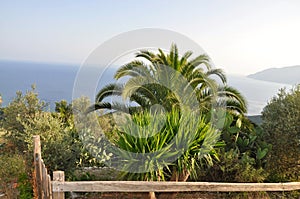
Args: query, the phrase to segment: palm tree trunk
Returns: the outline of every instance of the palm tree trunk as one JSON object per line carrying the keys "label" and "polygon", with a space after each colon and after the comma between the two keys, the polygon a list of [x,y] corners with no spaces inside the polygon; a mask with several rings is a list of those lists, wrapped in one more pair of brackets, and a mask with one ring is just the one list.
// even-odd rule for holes
{"label": "palm tree trunk", "polygon": [[[186,169],[182,169],[184,170],[180,173],[179,174],[175,168],[174,167],[170,181],[181,182],[186,182],[188,179],[190,175],[190,172]],[[166,192],[159,194],[159,199],[175,199],[178,193],[176,192]]]}

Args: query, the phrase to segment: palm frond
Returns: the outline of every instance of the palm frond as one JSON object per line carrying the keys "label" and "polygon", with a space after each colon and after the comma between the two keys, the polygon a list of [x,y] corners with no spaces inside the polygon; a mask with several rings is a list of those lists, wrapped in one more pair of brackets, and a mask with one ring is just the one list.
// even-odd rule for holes
{"label": "palm frond", "polygon": [[130,77],[140,76],[138,75],[146,76],[151,75],[151,74],[146,64],[143,62],[139,60],[135,60],[131,62],[122,66],[122,67],[117,70],[114,76],[115,79],[119,79],[126,76],[132,76]]}
{"label": "palm frond", "polygon": [[201,54],[203,55],[200,55],[188,62],[195,67],[197,67],[202,64],[204,64],[206,66],[207,70],[210,70],[211,68],[210,61],[209,57],[205,54]]}
{"label": "palm frond", "polygon": [[113,84],[109,84],[104,87],[97,93],[95,101],[98,102],[100,102],[105,98],[109,96],[113,96],[114,95],[119,96],[123,93],[122,92],[124,85],[122,84],[111,83]]}
{"label": "palm frond", "polygon": [[223,70],[221,69],[209,69],[211,70],[206,71],[206,75],[208,76],[215,75],[220,78],[223,84],[226,84],[227,83],[227,79],[225,75]]}
{"label": "palm frond", "polygon": [[149,61],[150,62],[152,62],[155,58],[156,56],[157,55],[147,50],[142,50],[136,54],[136,58],[143,58]]}
{"label": "palm frond", "polygon": [[158,58],[159,62],[157,62],[166,66],[168,66],[170,64],[166,56],[162,50],[160,49],[158,49],[159,53],[158,56],[159,60]]}
{"label": "palm frond", "polygon": [[131,106],[126,105],[121,103],[115,102],[111,103],[107,102],[99,102],[101,103],[97,103],[90,106],[85,110],[85,114],[87,114],[97,110],[105,109],[118,111],[126,113],[133,114],[140,111],[142,109],[141,107]]}
{"label": "palm frond", "polygon": [[175,69],[177,72],[179,68],[179,63],[178,65],[179,61],[178,59],[179,55],[177,45],[173,43],[171,46],[170,53],[170,60],[172,64],[171,67]]}
{"label": "palm frond", "polygon": [[[226,97],[229,101],[231,104],[233,100],[237,102],[235,103],[240,105],[236,108],[240,109],[240,113],[246,113],[247,111],[247,103],[245,99],[241,93],[236,89],[232,87],[228,86],[223,86],[225,87],[219,87],[218,90],[219,90],[218,92],[221,97]],[[228,102],[227,104],[229,104]]]}
{"label": "palm frond", "polygon": [[143,85],[153,84],[154,82],[147,78],[139,76],[140,77],[135,77],[128,80],[125,85],[123,90],[122,95],[123,99],[129,98],[129,97],[139,89],[142,89],[146,91],[152,98],[156,98],[154,93],[150,90],[148,89],[149,87]]}
{"label": "palm frond", "polygon": [[96,110],[103,109],[112,109],[112,107],[111,103],[105,102],[99,102],[101,103],[97,103],[90,106],[85,110],[85,114],[87,114]]}
{"label": "palm frond", "polygon": [[185,66],[190,56],[193,54],[192,51],[188,51],[186,52],[185,52],[181,58],[180,63],[181,68],[185,68],[181,66]]}

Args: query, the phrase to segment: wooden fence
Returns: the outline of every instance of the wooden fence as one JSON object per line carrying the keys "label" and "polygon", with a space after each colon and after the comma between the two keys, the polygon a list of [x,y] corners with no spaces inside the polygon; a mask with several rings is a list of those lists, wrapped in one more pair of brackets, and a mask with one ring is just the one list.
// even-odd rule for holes
{"label": "wooden fence", "polygon": [[65,181],[64,171],[53,171],[53,180],[51,181],[50,177],[47,173],[47,169],[46,169],[41,156],[41,151],[40,136],[34,136],[34,150],[35,180],[37,199],[65,199],[65,192],[199,192],[203,191],[208,192],[249,192],[272,191],[287,191],[300,190],[300,182],[278,183],[227,183],[205,182],[160,182],[138,181],[81,181],[69,182]]}
{"label": "wooden fence", "polygon": [[34,192],[38,199],[51,199],[52,197],[52,185],[50,176],[47,171],[47,169],[42,158],[41,153],[41,147],[40,136],[37,135],[33,137],[34,147],[34,183],[35,187]]}

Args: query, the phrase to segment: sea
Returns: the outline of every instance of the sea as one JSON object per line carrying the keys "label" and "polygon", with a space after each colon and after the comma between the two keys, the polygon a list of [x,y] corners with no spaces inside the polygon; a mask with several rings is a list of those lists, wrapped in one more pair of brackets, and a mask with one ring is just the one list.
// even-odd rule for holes
{"label": "sea", "polygon": [[[50,104],[48,109],[53,110],[56,102],[64,100],[71,102],[73,98],[83,95],[87,95],[93,103],[97,91],[107,84],[114,82],[113,76],[118,67],[115,66],[110,67],[98,66],[91,66],[92,69],[90,75],[98,74],[98,81],[96,81],[97,85],[92,92],[87,93],[85,88],[78,87],[78,80],[79,78],[82,84],[95,84],[95,80],[91,77],[89,79],[89,74],[85,75],[85,79],[82,79],[83,67],[88,67],[74,64],[60,64],[46,63],[26,62],[1,60],[0,63],[0,94],[3,100],[2,107],[8,105],[16,96],[17,91],[25,92],[31,90],[31,86],[35,85],[40,99]],[[227,76],[229,85],[238,89],[247,100],[248,104],[248,115],[259,115],[268,102],[277,94],[280,88],[291,88],[292,85],[275,83],[271,82],[252,79],[245,76],[228,74]]]}

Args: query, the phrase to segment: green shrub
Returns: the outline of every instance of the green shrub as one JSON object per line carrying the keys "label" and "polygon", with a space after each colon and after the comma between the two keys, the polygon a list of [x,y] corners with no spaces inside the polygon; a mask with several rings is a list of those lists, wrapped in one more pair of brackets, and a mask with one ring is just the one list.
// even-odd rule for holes
{"label": "green shrub", "polygon": [[25,162],[24,158],[20,155],[16,154],[0,154],[0,191],[2,190],[8,198],[12,199],[15,198],[32,198],[32,193],[31,182],[25,168]]}
{"label": "green shrub", "polygon": [[267,176],[267,174],[262,167],[256,169],[255,163],[255,159],[250,157],[248,153],[240,154],[235,150],[231,149],[230,151],[226,151],[223,149],[218,150],[219,161],[215,162],[213,166],[208,168],[202,172],[198,179],[198,180],[203,181],[208,181],[231,182],[263,182]]}
{"label": "green shrub", "polygon": [[42,156],[44,160],[45,164],[48,168],[50,172],[57,170],[63,170],[70,174],[75,168],[80,156],[81,144],[78,138],[76,131],[70,126],[65,126],[61,118],[52,113],[47,112],[37,113],[35,118],[29,119],[25,122],[21,123],[24,128],[24,134],[25,138],[24,141],[27,145],[29,151],[33,151],[32,140],[33,135],[41,135],[42,151]]}
{"label": "green shrub", "polygon": [[264,109],[262,113],[263,122],[262,126],[266,133],[266,139],[273,145],[270,154],[268,155],[267,170],[271,173],[269,180],[273,182],[284,181],[300,181],[300,85],[289,92],[283,89],[279,92],[277,96],[272,99]]}
{"label": "green shrub", "polygon": [[[23,154],[27,167],[28,172],[30,173],[32,169],[32,155],[33,147],[32,139],[34,135],[40,135],[42,144],[42,156],[49,171],[51,172],[55,170],[65,170],[67,177],[71,177],[73,171],[78,166],[90,166],[99,165],[94,157],[85,149],[74,125],[72,110],[72,105],[63,100],[63,101],[56,103],[56,112],[47,112],[47,104],[39,99],[34,87],[33,85],[32,90],[26,92],[26,94],[22,94],[22,92],[17,92],[17,96],[15,98],[8,106],[3,108],[4,120],[1,121],[1,126],[3,127],[5,142],[1,144],[7,153],[16,153]],[[90,102],[85,98],[81,98],[73,102],[84,106]]]}
{"label": "green shrub", "polygon": [[25,199],[32,198],[33,196],[32,183],[32,179],[31,181],[30,175],[27,174],[27,173],[23,173],[19,176],[18,185],[18,189],[20,193],[20,199]]}
{"label": "green shrub", "polygon": [[32,153],[33,149],[32,142],[33,135],[41,135],[42,147],[42,156],[46,164],[50,171],[57,170],[64,170],[68,172],[75,167],[80,153],[80,145],[77,134],[72,125],[72,122],[67,123],[68,118],[58,113],[45,112],[47,105],[45,102],[39,100],[38,95],[35,91],[35,87],[33,86],[31,91],[27,91],[24,96],[21,92],[17,92],[17,96],[15,98],[8,106],[4,108],[4,120],[2,123],[3,128],[6,132],[5,137],[7,144],[12,144],[16,153],[24,154],[24,156],[28,165],[28,170],[32,169]]}
{"label": "green shrub", "polygon": [[16,150],[21,153],[26,152],[27,148],[26,143],[24,142],[26,135],[24,132],[24,126],[23,124],[28,122],[28,120],[35,118],[36,114],[40,113],[47,107],[46,103],[38,99],[38,95],[35,91],[35,86],[32,86],[32,91],[27,91],[24,96],[22,92],[18,91],[15,98],[10,102],[8,106],[3,109],[3,115],[4,119],[0,121],[2,126],[6,133],[5,137],[10,143],[14,145]]}
{"label": "green shrub", "polygon": [[223,142],[223,146],[217,149],[219,159],[215,161],[215,164],[211,167],[202,167],[201,175],[198,176],[198,180],[231,182],[263,182],[269,174],[265,171],[266,155],[270,149],[270,145],[266,143],[263,137],[264,134],[261,128],[253,124],[245,117],[237,117],[227,112],[224,122],[223,130],[221,136],[221,141]]}

